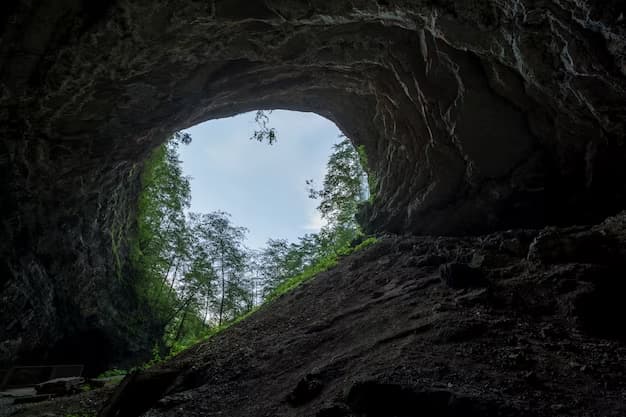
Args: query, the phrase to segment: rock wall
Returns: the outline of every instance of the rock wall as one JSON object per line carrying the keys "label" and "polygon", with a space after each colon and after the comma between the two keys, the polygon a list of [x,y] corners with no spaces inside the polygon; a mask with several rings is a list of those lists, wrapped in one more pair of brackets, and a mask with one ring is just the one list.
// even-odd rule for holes
{"label": "rock wall", "polygon": [[371,231],[437,234],[467,234],[511,227],[591,222],[620,210],[626,199],[626,154],[624,144],[626,70],[625,7],[619,0],[488,1],[314,0],[116,1],[36,0],[3,2],[0,9],[0,205],[2,240],[0,244],[0,359],[9,362],[48,352],[62,340],[71,345],[93,331],[102,336],[100,346],[126,341],[104,355],[115,359],[145,349],[151,330],[137,336],[119,325],[140,308],[125,273],[126,233],[131,230],[138,173],[148,152],[174,131],[206,120],[260,108],[278,108],[316,112],[334,121],[357,144],[365,147],[377,185],[376,200],[362,215]]}

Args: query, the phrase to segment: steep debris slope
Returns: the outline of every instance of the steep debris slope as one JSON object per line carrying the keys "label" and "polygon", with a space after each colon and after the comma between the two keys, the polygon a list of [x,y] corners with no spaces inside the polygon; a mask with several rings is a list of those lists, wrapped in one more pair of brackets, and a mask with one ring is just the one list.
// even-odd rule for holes
{"label": "steep debris slope", "polygon": [[315,416],[320,417],[447,416],[621,416],[626,414],[626,330],[621,320],[626,312],[622,297],[626,288],[626,213],[595,227],[511,231],[475,238],[437,238],[387,237],[373,247],[345,259],[341,265],[284,296],[241,323],[159,367],[129,379],[100,416]]}
{"label": "steep debris slope", "polygon": [[102,351],[83,359],[88,362],[117,360],[149,348],[151,332],[123,327],[139,311],[125,265],[137,194],[137,175],[148,152],[172,132],[198,122],[258,108],[280,108],[318,112],[334,121],[358,145],[363,145],[377,181],[377,199],[362,215],[371,230],[401,233],[462,234],[559,223],[595,222],[626,207],[625,101],[626,79],[625,5],[622,0],[481,1],[417,0],[274,0],[156,1],[14,0],[0,4],[0,363],[40,359],[60,360],[66,345],[78,352],[95,352],[82,344],[96,338]]}

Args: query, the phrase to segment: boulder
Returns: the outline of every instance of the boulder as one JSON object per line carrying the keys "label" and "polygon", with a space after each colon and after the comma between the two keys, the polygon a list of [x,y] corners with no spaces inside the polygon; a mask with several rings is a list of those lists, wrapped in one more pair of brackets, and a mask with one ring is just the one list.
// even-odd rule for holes
{"label": "boulder", "polygon": [[60,378],[49,380],[35,386],[35,388],[38,395],[48,394],[58,396],[71,395],[80,392],[81,388],[85,383],[85,379],[81,377],[70,377],[66,378]]}

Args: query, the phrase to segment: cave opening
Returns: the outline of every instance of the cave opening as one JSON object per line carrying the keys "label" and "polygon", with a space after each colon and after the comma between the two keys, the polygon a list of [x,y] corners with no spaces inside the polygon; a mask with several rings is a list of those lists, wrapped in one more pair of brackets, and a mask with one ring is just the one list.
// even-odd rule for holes
{"label": "cave opening", "polygon": [[366,151],[353,145],[331,121],[314,113],[279,110],[258,110],[226,118],[208,121],[176,133],[164,144],[156,148],[143,164],[137,216],[137,227],[130,239],[130,273],[133,277],[132,285],[148,314],[161,323],[162,330],[153,355],[162,356],[178,352],[203,339],[279,296],[305,279],[337,262],[339,258],[375,240],[365,234],[358,220],[359,213],[371,203]]}
{"label": "cave opening", "polygon": [[[183,130],[193,138],[190,144],[178,148],[184,175],[191,178],[191,204],[190,211],[203,212],[222,210],[231,214],[234,222],[248,229],[247,246],[258,249],[270,238],[285,238],[291,242],[308,232],[318,232],[324,221],[316,208],[320,202],[309,195],[308,188],[321,187],[333,147],[346,139],[333,122],[314,113],[279,110],[267,112],[269,119],[269,129],[275,129],[279,139],[271,145],[266,141],[254,140],[254,133],[259,131],[259,125],[255,120],[256,110],[228,118],[211,120]],[[362,200],[368,200],[369,194],[366,167],[359,167],[364,175]],[[311,186],[306,184],[312,180]]]}

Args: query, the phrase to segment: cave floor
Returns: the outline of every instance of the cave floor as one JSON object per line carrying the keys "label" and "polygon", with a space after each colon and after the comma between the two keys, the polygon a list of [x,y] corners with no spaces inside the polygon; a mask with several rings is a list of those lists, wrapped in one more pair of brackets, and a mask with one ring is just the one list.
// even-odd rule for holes
{"label": "cave floor", "polygon": [[[105,415],[186,416],[268,416],[364,417],[405,416],[626,416],[626,330],[623,325],[626,253],[626,213],[596,226],[507,231],[486,236],[462,238],[387,236],[373,246],[343,259],[337,267],[320,275],[264,307],[244,321],[147,372],[135,375],[120,385]],[[15,416],[66,415],[52,405],[40,404],[15,412]],[[110,394],[106,392],[83,393],[76,401],[95,401],[83,409],[94,412]]]}

